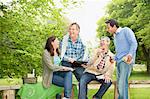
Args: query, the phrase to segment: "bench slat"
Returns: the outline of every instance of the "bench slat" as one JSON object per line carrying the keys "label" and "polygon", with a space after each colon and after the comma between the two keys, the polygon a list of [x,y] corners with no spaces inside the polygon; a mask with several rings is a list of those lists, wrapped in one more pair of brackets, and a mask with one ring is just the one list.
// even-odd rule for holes
{"label": "bench slat", "polygon": [[[150,84],[150,80],[129,80],[129,84]],[[88,84],[99,84],[99,82],[97,81],[92,81]],[[115,84],[116,82],[117,81],[112,81],[112,84]]]}
{"label": "bench slat", "polygon": [[11,90],[20,89],[21,85],[13,85],[9,86],[0,86],[0,90]]}

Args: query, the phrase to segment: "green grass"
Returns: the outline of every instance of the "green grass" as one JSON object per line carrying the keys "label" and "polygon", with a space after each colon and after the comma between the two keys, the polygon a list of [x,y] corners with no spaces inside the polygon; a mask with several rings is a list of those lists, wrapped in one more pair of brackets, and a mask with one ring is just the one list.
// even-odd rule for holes
{"label": "green grass", "polygon": [[[150,76],[148,75],[146,71],[146,67],[144,66],[137,66],[133,68],[131,75],[129,79],[130,80],[150,80]],[[149,96],[150,88],[135,88],[137,89],[132,88],[131,90],[130,88],[130,99],[150,99],[150,94]],[[22,80],[20,77],[19,79],[15,78],[13,79],[0,79],[0,85],[15,85],[20,84],[20,85],[22,84]],[[109,89],[104,96],[103,99],[113,99],[114,95],[114,93],[113,89]],[[88,95],[89,99],[92,99],[92,97],[96,92],[99,89],[91,89],[90,91],[89,89]],[[113,76],[113,80],[116,80],[116,71],[115,71]],[[73,83],[77,83],[78,85],[77,79],[76,81],[75,77],[73,77]],[[42,78],[40,77],[38,77],[38,82],[41,82],[42,80]],[[1,96],[0,98],[1,99]]]}
{"label": "green grass", "polygon": [[[138,65],[140,66],[134,66],[132,70],[131,75],[130,74],[129,80],[150,80],[150,76],[146,71],[146,66],[142,66]],[[113,80],[116,80],[116,68],[113,75]]]}
{"label": "green grass", "polygon": [[14,78],[12,79],[0,79],[0,85],[21,85],[22,83],[22,79],[21,78],[17,79],[19,78]]}
{"label": "green grass", "polygon": [[[138,65],[140,66],[135,66],[133,69],[130,77],[129,80],[150,80],[150,76],[146,71],[146,66],[142,66]],[[150,88],[131,88],[133,89],[129,89],[130,97],[130,99],[150,99],[150,94],[149,96],[150,90]],[[103,99],[113,99],[114,95],[114,91],[113,89],[109,89],[105,94],[103,97]],[[90,90],[89,90],[88,94],[88,98],[91,99],[92,99],[92,96],[96,93],[98,89],[92,89]],[[116,80],[116,70],[114,71],[113,80]]]}
{"label": "green grass", "polygon": [[[145,71],[132,71],[130,76],[129,79],[130,80],[150,80],[150,75]],[[116,80],[116,70],[113,75],[113,80]]]}
{"label": "green grass", "polygon": [[[149,91],[150,93],[150,88],[133,88],[129,90],[130,95],[130,99],[150,99]],[[105,94],[103,97],[103,99],[113,99],[114,95],[114,93],[113,89],[109,89]],[[97,89],[92,89],[90,90],[89,90],[88,94],[88,98],[91,99],[92,99],[92,97],[97,91]]]}
{"label": "green grass", "polygon": [[130,80],[150,80],[150,76],[147,72],[143,71],[132,71],[131,75],[129,79]]}
{"label": "green grass", "polygon": [[[114,95],[114,93],[113,89],[109,89],[105,94],[103,97],[103,99],[113,99]],[[90,89],[88,92],[88,98],[91,99],[92,99],[93,95],[97,92],[98,89]]]}

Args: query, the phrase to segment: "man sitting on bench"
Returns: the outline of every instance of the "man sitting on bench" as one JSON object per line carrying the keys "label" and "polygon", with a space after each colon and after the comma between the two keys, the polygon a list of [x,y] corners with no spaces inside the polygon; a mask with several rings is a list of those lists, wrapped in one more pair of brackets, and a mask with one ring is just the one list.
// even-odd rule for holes
{"label": "man sitting on bench", "polygon": [[82,76],[79,83],[79,99],[87,99],[87,84],[94,80],[100,82],[102,84],[99,89],[97,93],[93,96],[93,99],[102,99],[102,97],[110,86],[111,86],[112,82],[111,83],[111,78],[113,74],[115,63],[115,61],[113,59],[114,55],[109,49],[110,39],[107,37],[102,37],[100,41],[100,48],[96,49],[96,50],[90,61],[89,61],[87,65],[84,65],[82,66],[86,68],[83,75]]}

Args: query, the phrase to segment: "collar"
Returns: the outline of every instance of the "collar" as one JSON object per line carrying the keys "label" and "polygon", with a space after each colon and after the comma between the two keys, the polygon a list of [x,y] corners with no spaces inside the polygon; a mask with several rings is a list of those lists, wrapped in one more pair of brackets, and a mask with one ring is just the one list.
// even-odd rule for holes
{"label": "collar", "polygon": [[[75,42],[75,43],[79,41],[81,39],[78,37]],[[68,41],[71,42],[72,42],[71,38],[69,37]]]}
{"label": "collar", "polygon": [[118,33],[119,34],[122,29],[122,27],[119,27],[116,31],[113,36],[115,37]]}
{"label": "collar", "polygon": [[120,27],[116,30],[116,34],[118,34],[122,29],[122,27]]}

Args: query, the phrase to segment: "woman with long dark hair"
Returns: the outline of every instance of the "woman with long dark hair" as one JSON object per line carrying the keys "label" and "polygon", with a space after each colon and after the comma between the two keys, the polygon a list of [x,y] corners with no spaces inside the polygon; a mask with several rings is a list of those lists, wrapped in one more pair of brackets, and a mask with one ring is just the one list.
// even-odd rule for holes
{"label": "woman with long dark hair", "polygon": [[42,82],[44,87],[46,88],[50,87],[50,85],[51,83],[61,87],[64,87],[64,98],[62,99],[70,99],[71,95],[72,83],[72,68],[60,66],[60,64],[61,60],[59,56],[60,54],[58,49],[59,47],[59,43],[58,39],[54,36],[52,36],[48,38],[45,46],[45,50],[44,50],[42,58],[43,68],[43,82]]}

